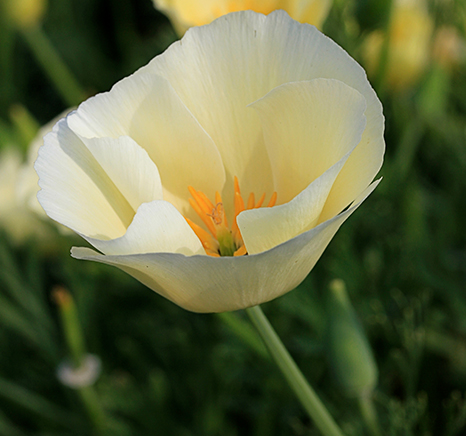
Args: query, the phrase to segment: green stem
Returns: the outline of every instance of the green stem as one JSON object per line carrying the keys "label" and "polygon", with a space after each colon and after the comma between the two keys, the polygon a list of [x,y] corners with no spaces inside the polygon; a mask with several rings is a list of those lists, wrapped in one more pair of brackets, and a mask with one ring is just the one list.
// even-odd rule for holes
{"label": "green stem", "polygon": [[86,98],[86,94],[81,87],[52,44],[46,35],[39,26],[31,28],[23,29],[22,34],[34,55],[68,106],[76,106]]}
{"label": "green stem", "polygon": [[405,179],[412,170],[413,163],[424,133],[424,126],[422,122],[418,117],[414,116],[403,132],[400,143],[398,145],[397,152],[393,160],[394,172],[396,175],[397,183],[401,184],[405,183]]}
{"label": "green stem", "polygon": [[10,119],[15,127],[19,138],[25,152],[27,153],[29,147],[31,143],[35,138],[40,128],[40,124],[38,122],[34,117],[27,109],[27,108],[19,104],[15,104],[10,107],[9,112]]}
{"label": "green stem", "polygon": [[387,83],[387,76],[390,60],[390,47],[391,29],[393,10],[393,1],[389,0],[389,4],[387,4],[388,10],[385,16],[385,22],[382,31],[383,38],[378,57],[374,80],[374,87],[377,91],[379,98],[383,101],[386,93]]}
{"label": "green stem", "polygon": [[84,406],[85,407],[94,427],[95,434],[99,435],[103,433],[105,429],[106,425],[107,418],[97,395],[93,386],[88,386],[77,389],[80,395]]}
{"label": "green stem", "polygon": [[[59,306],[62,323],[65,336],[71,356],[74,368],[77,369],[85,364],[86,352],[86,348],[80,325],[77,308],[71,295],[65,288],[60,287],[56,287],[53,293],[55,300]],[[81,397],[83,404],[94,427],[95,434],[100,435],[104,431],[107,419],[106,415],[93,386],[76,386],[74,387],[78,392]]]}
{"label": "green stem", "polygon": [[362,396],[358,398],[359,407],[366,426],[370,431],[373,436],[381,436],[381,432],[378,421],[377,415],[371,396]]}
{"label": "green stem", "polygon": [[24,387],[6,379],[0,378],[0,397],[7,400],[7,405],[10,401],[15,407],[19,407],[25,410],[29,414],[26,416],[32,416],[36,415],[41,418],[41,422],[45,422],[49,421],[55,425],[66,427],[64,428],[75,429],[80,423],[73,414],[52,402],[46,398]]}
{"label": "green stem", "polygon": [[259,332],[267,348],[292,389],[309,415],[324,436],[343,436],[342,432],[329,413],[312,388],[308,383],[276,333],[259,306],[256,306],[245,310]]}
{"label": "green stem", "polygon": [[222,312],[217,314],[218,317],[222,319],[226,326],[235,334],[246,344],[260,356],[266,359],[270,357],[266,348],[265,348],[263,343],[249,323],[239,317],[235,313],[229,312]]}
{"label": "green stem", "polygon": [[53,292],[54,297],[59,307],[62,324],[65,337],[73,362],[75,368],[79,368],[82,364],[83,360],[86,355],[86,348],[79,320],[77,309],[71,294],[64,288],[60,287],[56,287]]}

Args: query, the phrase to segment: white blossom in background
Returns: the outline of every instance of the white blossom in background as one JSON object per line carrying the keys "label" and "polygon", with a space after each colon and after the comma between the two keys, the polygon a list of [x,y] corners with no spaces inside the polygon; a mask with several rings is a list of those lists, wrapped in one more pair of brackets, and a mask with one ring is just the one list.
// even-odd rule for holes
{"label": "white blossom in background", "polygon": [[22,244],[29,238],[34,237],[44,241],[48,239],[50,235],[50,228],[49,224],[41,220],[35,213],[31,212],[27,206],[17,194],[18,184],[23,167],[23,160],[21,152],[17,147],[11,146],[6,146],[0,153],[0,227],[11,241],[16,244]]}
{"label": "white blossom in background", "polygon": [[[25,162],[19,147],[13,144],[7,145],[0,153],[0,226],[15,244],[21,244],[29,239],[34,238],[51,247],[49,243],[53,243],[54,233],[47,216],[37,200],[37,194],[39,190],[39,178],[34,169],[34,163],[37,158],[39,149],[43,144],[43,137],[51,131],[56,122],[71,110],[67,110],[41,128],[29,146]],[[57,224],[59,231],[69,234],[70,230],[60,224]]]}
{"label": "white blossom in background", "polygon": [[99,357],[91,354],[88,354],[84,356],[81,366],[77,368],[74,366],[72,361],[68,360],[63,361],[57,368],[57,377],[63,385],[76,389],[84,388],[93,385],[99,377],[101,373],[101,361]]}

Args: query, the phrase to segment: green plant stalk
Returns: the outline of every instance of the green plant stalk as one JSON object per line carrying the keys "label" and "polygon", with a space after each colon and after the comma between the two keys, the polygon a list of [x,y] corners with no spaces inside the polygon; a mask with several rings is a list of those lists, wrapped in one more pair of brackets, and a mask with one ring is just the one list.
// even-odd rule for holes
{"label": "green plant stalk", "polygon": [[107,419],[94,388],[91,385],[86,387],[82,387],[78,389],[79,394],[90,418],[93,424],[94,428],[96,434],[101,434],[105,429]]}
{"label": "green plant stalk", "polygon": [[86,354],[86,349],[83,336],[81,330],[77,309],[71,294],[63,288],[57,287],[54,291],[54,297],[59,306],[61,319],[64,332],[73,363],[76,369],[80,367]]}
{"label": "green plant stalk", "polygon": [[326,436],[343,436],[342,432],[314,391],[308,383],[264,314],[259,306],[255,306],[245,310],[260,334],[267,348],[300,402],[322,434]]}
{"label": "green plant stalk", "polygon": [[21,32],[25,40],[39,63],[49,78],[68,106],[76,106],[84,100],[87,96],[69,69],[59,55],[46,35],[38,25],[34,27],[21,30]]}
{"label": "green plant stalk", "polygon": [[263,343],[254,330],[247,321],[243,320],[234,313],[230,312],[222,312],[217,314],[217,315],[233,333],[237,335],[240,339],[260,356],[266,359],[269,359],[269,354]]}
{"label": "green plant stalk", "polygon": [[27,411],[27,412],[40,417],[58,425],[64,426],[66,428],[75,429],[80,424],[75,415],[74,415],[51,402],[46,398],[19,385],[13,382],[0,377],[0,397],[4,398]]}
{"label": "green plant stalk", "polygon": [[15,104],[10,107],[9,111],[9,115],[10,119],[15,127],[19,138],[23,146],[24,151],[27,152],[29,146],[36,136],[39,130],[40,126],[38,122],[34,117],[27,109],[27,108],[19,104]]}
{"label": "green plant stalk", "polygon": [[358,402],[362,417],[367,427],[370,431],[373,436],[381,436],[382,434],[379,426],[378,419],[371,396],[361,396],[358,398]]}
{"label": "green plant stalk", "polygon": [[381,48],[379,55],[379,60],[374,82],[379,96],[381,99],[385,94],[387,85],[386,80],[388,65],[390,60],[389,57],[390,31],[391,23],[393,12],[393,2],[391,1],[390,3],[388,16],[387,14],[383,32],[383,40]]}
{"label": "green plant stalk", "polygon": [[6,415],[6,414],[1,411],[0,412],[0,434],[4,435],[15,436],[24,436],[24,433],[18,429],[18,428]]}
{"label": "green plant stalk", "polygon": [[[86,356],[86,348],[79,321],[77,308],[71,295],[65,288],[57,287],[54,291],[54,297],[59,307],[64,332],[74,367],[78,368],[83,364],[83,360]],[[93,424],[96,434],[100,434],[104,431],[107,418],[93,386],[76,387],[79,394],[90,419]]]}
{"label": "green plant stalk", "polygon": [[397,152],[393,160],[394,174],[396,173],[397,182],[400,184],[405,183],[405,180],[411,169],[424,133],[425,129],[423,124],[419,117],[414,116],[404,130],[399,144],[398,145]]}

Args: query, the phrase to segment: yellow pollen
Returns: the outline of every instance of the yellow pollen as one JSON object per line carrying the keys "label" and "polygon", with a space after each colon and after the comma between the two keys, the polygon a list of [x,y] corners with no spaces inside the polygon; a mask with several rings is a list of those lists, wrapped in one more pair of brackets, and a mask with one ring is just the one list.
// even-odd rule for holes
{"label": "yellow pollen", "polygon": [[[234,180],[234,214],[233,223],[230,230],[224,208],[223,202],[219,192],[215,192],[215,204],[211,202],[207,196],[201,191],[197,191],[190,185],[188,189],[192,197],[189,202],[206,227],[207,231],[186,217],[186,220],[201,242],[207,254],[214,257],[225,256],[239,256],[247,254],[247,250],[244,244],[237,222],[237,217],[242,211],[261,207],[265,199],[265,192],[259,199],[256,204],[254,192],[249,195],[246,206],[241,193],[237,177],[235,175]],[[276,204],[277,194],[275,191],[266,207],[272,207]]]}

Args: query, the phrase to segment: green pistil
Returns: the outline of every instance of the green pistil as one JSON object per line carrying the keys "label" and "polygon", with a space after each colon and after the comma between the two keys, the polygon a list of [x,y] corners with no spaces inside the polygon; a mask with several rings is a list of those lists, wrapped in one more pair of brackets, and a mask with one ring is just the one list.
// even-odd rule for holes
{"label": "green pistil", "polygon": [[219,252],[221,256],[233,256],[237,248],[232,234],[230,230],[224,229],[225,230],[217,233],[217,238],[219,245]]}

